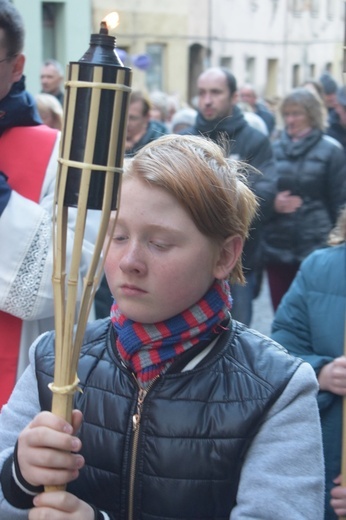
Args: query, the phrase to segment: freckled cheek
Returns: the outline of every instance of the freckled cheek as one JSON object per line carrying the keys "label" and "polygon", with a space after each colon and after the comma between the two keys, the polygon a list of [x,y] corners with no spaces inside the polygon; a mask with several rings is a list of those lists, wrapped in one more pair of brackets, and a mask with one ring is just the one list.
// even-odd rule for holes
{"label": "freckled cheek", "polygon": [[110,250],[105,258],[104,269],[107,275],[112,275],[112,273],[115,273],[119,265],[119,259],[116,255],[112,254],[111,250]]}

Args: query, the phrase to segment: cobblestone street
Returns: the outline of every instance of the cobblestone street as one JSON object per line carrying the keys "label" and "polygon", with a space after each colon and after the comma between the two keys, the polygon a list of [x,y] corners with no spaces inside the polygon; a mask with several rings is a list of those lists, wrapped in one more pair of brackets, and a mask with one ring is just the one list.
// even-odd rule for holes
{"label": "cobblestone street", "polygon": [[253,307],[253,317],[251,327],[266,335],[270,335],[272,321],[273,319],[273,312],[272,305],[270,299],[268,283],[266,274],[264,274],[262,284],[260,295],[254,300]]}

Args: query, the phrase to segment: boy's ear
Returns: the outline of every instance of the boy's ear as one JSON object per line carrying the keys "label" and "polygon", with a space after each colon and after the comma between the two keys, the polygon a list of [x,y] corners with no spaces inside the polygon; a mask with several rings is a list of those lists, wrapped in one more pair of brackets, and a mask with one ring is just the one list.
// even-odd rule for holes
{"label": "boy's ear", "polygon": [[25,61],[25,57],[24,54],[19,54],[19,55],[15,57],[13,64],[12,75],[12,79],[14,83],[19,81],[21,78],[23,74]]}
{"label": "boy's ear", "polygon": [[228,277],[232,271],[242,253],[243,247],[243,241],[240,236],[235,236],[226,238],[220,250],[219,256],[214,269],[214,275],[216,279],[224,279]]}

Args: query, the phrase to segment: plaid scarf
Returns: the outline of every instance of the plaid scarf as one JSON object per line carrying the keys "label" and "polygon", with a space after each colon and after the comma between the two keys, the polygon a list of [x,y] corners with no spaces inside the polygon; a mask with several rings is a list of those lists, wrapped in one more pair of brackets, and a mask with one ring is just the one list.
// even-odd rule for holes
{"label": "plaid scarf", "polygon": [[144,324],[135,322],[127,318],[120,311],[115,301],[111,308],[111,320],[117,334],[116,346],[120,355],[126,364],[135,374],[142,387],[147,387],[154,378],[168,369],[177,355],[181,354],[202,341],[208,344],[219,334],[222,329],[221,323],[224,321],[231,306],[230,288],[228,282],[216,280],[212,286],[202,299],[185,311],[167,320],[153,324]]}

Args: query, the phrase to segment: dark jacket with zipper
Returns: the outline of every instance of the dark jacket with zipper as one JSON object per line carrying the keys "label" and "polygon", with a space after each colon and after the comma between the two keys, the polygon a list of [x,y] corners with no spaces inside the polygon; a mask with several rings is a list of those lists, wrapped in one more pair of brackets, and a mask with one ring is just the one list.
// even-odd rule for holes
{"label": "dark jacket with zipper", "polygon": [[[78,370],[82,393],[76,393],[74,406],[84,413],[84,421],[79,435],[83,443],[82,453],[86,460],[86,465],[75,482],[68,484],[67,490],[109,514],[112,519],[120,520],[131,519],[151,520],[155,518],[184,519],[228,519],[235,502],[243,459],[267,412],[282,393],[301,361],[290,357],[284,349],[272,341],[236,322],[230,324],[206,358],[193,370],[181,371],[193,349],[178,357],[167,373],[154,382],[144,398],[142,406],[138,407],[139,388],[134,376],[122,364],[114,350],[114,332],[109,320],[99,320],[88,325]],[[41,407],[49,410],[51,405],[47,384],[52,380],[54,360],[52,335],[46,335],[36,349],[37,375]]]}
{"label": "dark jacket with zipper", "polygon": [[278,192],[288,190],[294,195],[300,196],[303,200],[302,206],[293,213],[275,213],[270,220],[264,224],[263,248],[265,263],[298,264],[313,251],[325,245],[329,233],[335,224],[340,209],[346,202],[346,165],[344,152],[341,147],[333,142],[319,130],[315,129],[306,137],[298,141],[292,141],[285,132],[273,145],[278,171]]}

